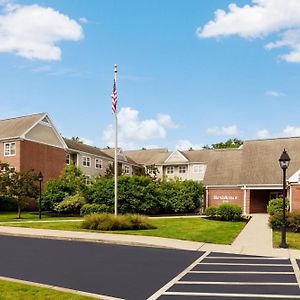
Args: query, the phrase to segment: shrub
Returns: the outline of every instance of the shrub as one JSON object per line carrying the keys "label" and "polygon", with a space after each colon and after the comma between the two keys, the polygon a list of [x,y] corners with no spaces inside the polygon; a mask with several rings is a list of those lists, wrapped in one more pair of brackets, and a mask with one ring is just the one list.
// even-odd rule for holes
{"label": "shrub", "polygon": [[231,220],[240,219],[242,214],[242,209],[236,204],[228,203],[224,203],[219,206],[217,210],[217,214],[219,215],[222,220],[231,221]]}
{"label": "shrub", "polygon": [[300,232],[300,211],[296,211],[287,214],[287,225],[290,230],[294,232]]}
{"label": "shrub", "polygon": [[280,212],[276,212],[272,215],[270,215],[269,220],[269,225],[273,230],[277,230],[281,229],[282,225],[282,213]]}
{"label": "shrub", "polygon": [[85,198],[81,195],[79,194],[75,194],[77,195],[69,196],[65,197],[63,201],[55,205],[54,210],[57,212],[65,214],[79,214],[81,208],[86,202]]}
{"label": "shrub", "polygon": [[46,189],[42,197],[42,204],[43,210],[53,210],[57,203],[63,201],[65,197],[79,193],[85,193],[87,188],[85,181],[85,177],[80,169],[73,164],[70,164],[65,167],[58,179],[52,179],[48,180],[46,185]]}
{"label": "shrub", "polygon": [[[281,198],[277,198],[269,201],[267,208],[267,212],[271,215],[273,215],[277,212],[281,212],[282,214],[282,209],[283,199]],[[289,203],[288,199],[285,200],[286,207],[288,210]]]}
{"label": "shrub", "polygon": [[217,207],[213,206],[210,206],[206,208],[204,212],[204,216],[205,215],[209,217],[215,217],[217,214]]}
{"label": "shrub", "polygon": [[131,215],[129,214],[125,215],[121,215],[115,216],[111,214],[92,214],[85,217],[82,223],[82,228],[87,229],[107,231],[120,230],[126,230],[149,229],[154,229],[155,227],[151,225],[147,217],[139,215]]}
{"label": "shrub", "polygon": [[80,215],[82,216],[89,215],[93,213],[103,213],[108,212],[109,208],[106,204],[95,204],[97,203],[89,204],[87,203],[83,205],[80,210]]}

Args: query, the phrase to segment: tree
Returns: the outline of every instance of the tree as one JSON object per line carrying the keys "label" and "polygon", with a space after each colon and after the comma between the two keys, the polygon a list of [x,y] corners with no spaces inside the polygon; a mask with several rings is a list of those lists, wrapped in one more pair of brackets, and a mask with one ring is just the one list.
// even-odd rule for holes
{"label": "tree", "polygon": [[17,205],[18,213],[17,218],[20,219],[21,217],[21,210],[25,207],[27,203],[29,198],[36,198],[38,194],[38,188],[36,184],[36,173],[32,170],[24,172],[18,172],[14,170],[9,172],[10,182],[9,181],[8,191],[15,201]]}
{"label": "tree", "polygon": [[70,165],[66,165],[58,179],[49,179],[46,185],[46,190],[43,194],[42,201],[42,205],[44,210],[51,210],[54,208],[55,204],[60,202],[67,196],[74,195],[77,193],[84,193],[87,188],[86,183],[85,185],[86,178],[82,171],[72,163]]}
{"label": "tree", "polygon": [[74,136],[70,138],[72,139],[70,140],[83,144],[83,141],[81,140],[82,139],[77,136],[75,138]]}
{"label": "tree", "polygon": [[[114,176],[114,163],[112,163],[108,165],[105,171],[105,175],[103,175],[107,178],[113,178]],[[119,176],[123,175],[122,166],[121,164],[118,164],[118,176]]]}
{"label": "tree", "polygon": [[236,138],[232,138],[234,139],[229,139],[224,142],[218,142],[220,143],[213,144],[209,147],[210,146],[206,145],[202,148],[207,149],[217,149],[234,148],[239,148],[242,144],[243,146],[243,140],[241,140]]}

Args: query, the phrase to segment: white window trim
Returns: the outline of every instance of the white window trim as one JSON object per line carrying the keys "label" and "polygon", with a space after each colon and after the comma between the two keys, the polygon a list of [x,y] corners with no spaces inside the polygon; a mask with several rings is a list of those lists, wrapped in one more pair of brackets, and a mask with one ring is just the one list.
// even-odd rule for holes
{"label": "white window trim", "polygon": [[[16,142],[7,142],[9,143],[4,143],[4,155],[5,157],[9,157],[16,156]],[[9,152],[11,153],[11,146],[13,143],[15,148],[15,152],[14,154],[6,154],[6,145],[9,145]]]}
{"label": "white window trim", "polygon": [[[87,156],[82,156],[82,166],[85,167],[90,168],[91,166],[91,157]],[[86,164],[87,162],[88,161],[89,161],[89,165],[84,165],[84,159],[86,159]]]}
{"label": "white window trim", "polygon": [[[103,163],[102,159],[96,158],[95,159],[95,168],[98,169],[102,169]],[[98,168],[97,165],[97,161],[100,166]]]}
{"label": "white window trim", "polygon": [[[170,175],[174,174],[174,166],[167,166],[166,171],[167,174]],[[172,172],[169,172],[169,170],[172,170]]]}
{"label": "white window trim", "polygon": [[124,173],[126,174],[130,174],[130,167],[128,165],[124,165]]}
{"label": "white window trim", "polygon": [[[179,166],[178,170],[179,174],[186,174],[187,172],[187,166]],[[181,171],[184,170],[184,172]]]}

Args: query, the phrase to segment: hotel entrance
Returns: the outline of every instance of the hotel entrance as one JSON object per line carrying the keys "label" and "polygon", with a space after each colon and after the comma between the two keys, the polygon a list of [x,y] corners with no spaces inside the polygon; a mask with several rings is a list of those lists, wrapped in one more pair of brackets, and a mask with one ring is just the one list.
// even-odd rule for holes
{"label": "hotel entrance", "polygon": [[267,207],[269,200],[277,198],[282,197],[282,192],[279,190],[250,190],[250,213],[267,213]]}

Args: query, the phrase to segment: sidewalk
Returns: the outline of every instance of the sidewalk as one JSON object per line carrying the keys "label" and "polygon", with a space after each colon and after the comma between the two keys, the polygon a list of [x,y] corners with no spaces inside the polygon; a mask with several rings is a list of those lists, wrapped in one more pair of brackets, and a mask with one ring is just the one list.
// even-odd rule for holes
{"label": "sidewalk", "polygon": [[8,235],[56,239],[106,243],[130,245],[135,246],[142,246],[168,248],[195,251],[209,251],[233,253],[264,256],[287,257],[300,259],[300,250],[284,249],[273,248],[272,241],[272,232],[268,225],[268,215],[264,214],[255,214],[251,219],[233,243],[232,245],[209,244],[205,243],[164,238],[148,236],[143,236],[119,234],[84,232],[69,231],[42,229],[0,226],[0,235]]}

